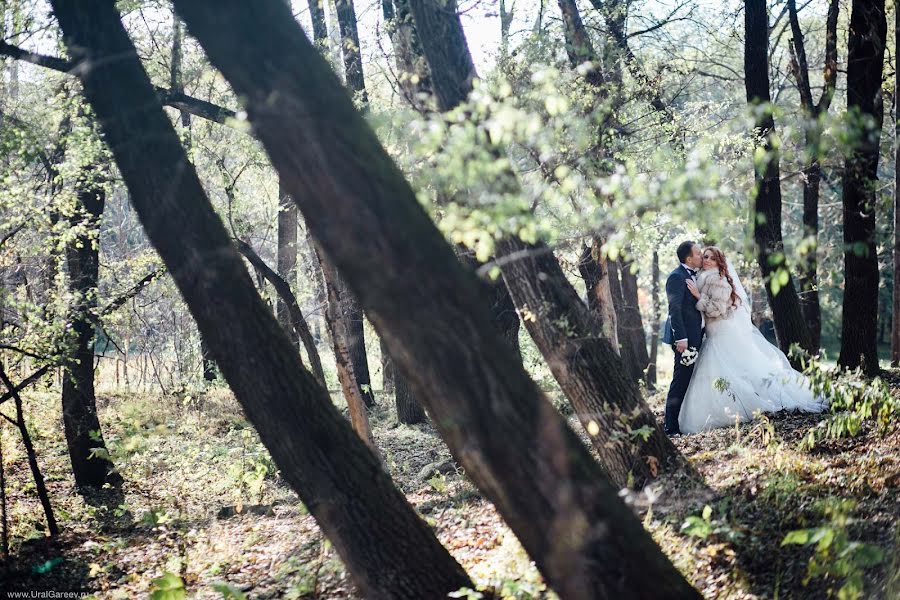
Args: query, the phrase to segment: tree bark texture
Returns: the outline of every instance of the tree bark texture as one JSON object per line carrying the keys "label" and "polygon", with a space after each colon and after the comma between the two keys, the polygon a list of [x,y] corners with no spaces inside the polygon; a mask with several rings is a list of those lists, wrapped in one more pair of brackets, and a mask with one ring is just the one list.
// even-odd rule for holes
{"label": "tree bark texture", "polygon": [[877,172],[883,112],[881,89],[887,27],[884,0],[853,0],[849,31],[847,71],[847,109],[858,136],[846,156],[842,187],[844,228],[844,292],[842,314],[841,349],[838,361],[839,366],[852,369],[861,366],[869,374],[878,373],[877,334],[879,272],[876,244]]}
{"label": "tree bark texture", "polygon": [[[100,184],[91,180],[96,175],[91,168],[83,170],[75,184],[77,189],[77,210],[70,219],[71,226],[79,228],[78,234],[65,248],[68,271],[68,285],[77,303],[69,308],[72,337],[65,360],[62,387],[62,413],[67,446],[76,484],[80,488],[101,488],[104,484],[121,485],[122,479],[109,459],[97,412],[94,383],[94,359],[93,342],[95,330],[93,312],[97,307],[96,293],[99,280],[99,242],[97,235],[105,204],[105,191]],[[95,449],[102,450],[100,454],[94,455]]]}
{"label": "tree bark texture", "polygon": [[[755,135],[760,139],[759,145],[765,152],[765,157],[755,162],[754,204],[751,215],[757,252],[757,261],[766,283],[766,292],[772,312],[779,346],[786,354],[792,344],[796,343],[807,352],[815,353],[793,280],[787,267],[781,228],[782,196],[781,198],[779,155],[772,143],[775,132],[775,124],[770,107],[768,64],[768,14],[765,0],[745,0],[745,47],[744,58],[746,98],[755,113]],[[773,282],[787,273],[787,282],[773,290]]]}
{"label": "tree bark texture", "polygon": [[[900,274],[900,231],[900,118],[900,109],[895,99],[894,128],[894,152],[895,164],[893,210],[894,225],[893,230],[893,249],[892,253],[893,269],[891,334],[891,356],[890,363],[892,368],[900,367]],[[900,48],[900,11],[895,10],[895,57]],[[900,69],[895,69],[895,98],[900,97]]]}
{"label": "tree bark texture", "polygon": [[[303,368],[287,337],[258,295],[240,257],[206,195],[152,89],[111,0],[54,0],[52,4],[70,52],[80,66],[77,73],[125,180],[147,236],[161,255],[208,343],[223,374],[282,473],[334,545],[364,596],[372,598],[435,598],[472,583],[395,486],[378,461],[331,402],[326,390]],[[275,1],[278,19],[256,33],[269,37],[269,27],[288,27],[300,37],[304,36],[285,5]],[[212,27],[229,38],[228,45],[242,46],[218,26],[235,26],[218,2],[206,6],[214,17]],[[343,101],[350,102],[324,62],[306,42],[303,56],[319,70],[328,72]],[[260,14],[258,5],[242,4],[244,25],[255,27],[252,16],[271,16],[271,5]],[[294,64],[280,73],[283,79],[303,83],[305,66]],[[265,73],[267,68],[254,62],[254,72]],[[292,185],[291,194],[304,193],[300,186]]]}
{"label": "tree bark texture", "polygon": [[386,26],[393,46],[398,82],[405,99],[413,108],[421,112],[430,110],[432,92],[429,69],[424,57],[407,0],[384,0],[383,6],[391,8],[389,12],[386,7],[384,13]]}
{"label": "tree bark texture", "polygon": [[[281,279],[287,283],[293,296],[292,286],[296,285],[297,277],[297,251],[298,213],[296,205],[285,191],[280,180],[278,187],[279,203],[277,222],[277,273]],[[281,293],[276,300],[276,315],[295,347],[299,350],[300,340],[300,334],[292,325],[292,312]]]}
{"label": "tree bark texture", "polygon": [[618,337],[618,330],[617,317],[610,288],[609,269],[606,258],[601,251],[602,243],[599,239],[594,239],[591,246],[584,245],[579,263],[579,270],[584,280],[587,293],[588,308],[594,312],[600,327],[601,335],[608,340],[616,353],[621,355]]}
{"label": "tree bark texture", "polygon": [[[351,286],[380,335],[457,460],[498,509],[557,592],[565,598],[627,597],[634,598],[699,597],[661,552],[587,452],[496,333],[473,274],[461,264],[416,199],[415,194],[324,61],[315,52],[285,8],[273,0],[263,0],[250,6],[239,0],[175,0],[178,10],[211,59],[245,101],[248,117],[315,236]],[[423,44],[427,37],[420,26],[416,3],[410,3]],[[459,21],[445,6],[440,12]]]}
{"label": "tree bark texture", "polygon": [[628,360],[625,365],[630,371],[630,376],[637,381],[647,381],[647,368],[651,361],[648,353],[646,336],[639,304],[637,275],[632,270],[632,261],[619,259],[618,266],[621,294],[621,303],[618,311],[621,337],[626,340]]}
{"label": "tree bark texture", "polygon": [[820,185],[822,176],[820,163],[822,127],[820,117],[828,111],[834,93],[837,75],[837,24],[839,13],[839,0],[830,0],[826,21],[825,44],[825,63],[823,75],[823,92],[817,104],[813,102],[809,71],[803,33],[800,28],[796,0],[788,0],[787,6],[792,35],[791,45],[792,57],[791,65],[797,84],[807,121],[804,134],[807,164],[803,168],[803,214],[804,236],[812,242],[807,249],[799,275],[801,307],[809,329],[812,347],[817,350],[821,347],[821,309],[819,297],[817,272],[818,264],[817,256],[819,223],[818,214]]}

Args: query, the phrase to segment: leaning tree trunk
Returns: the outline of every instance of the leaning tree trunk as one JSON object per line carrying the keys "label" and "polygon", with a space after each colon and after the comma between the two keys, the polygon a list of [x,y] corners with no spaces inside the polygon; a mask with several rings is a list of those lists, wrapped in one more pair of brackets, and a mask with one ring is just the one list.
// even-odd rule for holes
{"label": "leaning tree trunk", "polygon": [[658,425],[655,417],[644,400],[636,384],[623,370],[622,362],[601,332],[599,323],[580,299],[554,256],[544,244],[528,245],[518,240],[505,240],[500,244],[501,256],[516,252],[521,258],[505,263],[502,269],[504,278],[523,317],[525,325],[586,430],[597,453],[613,481],[622,486],[632,482],[639,487],[663,471],[687,467],[687,463]]}
{"label": "leaning tree trunk", "polygon": [[[656,475],[661,468],[676,468],[686,463],[665,435],[634,384],[617,389],[616,383],[604,381],[608,377],[615,377],[622,372],[622,362],[612,347],[595,339],[602,331],[564,275],[555,257],[545,245],[530,246],[511,237],[497,243],[506,286],[532,337],[592,439],[604,465],[616,483],[622,485],[631,480],[640,485]],[[463,32],[457,26],[460,18],[447,19],[447,14],[422,9],[427,5],[418,0],[412,0],[411,5],[429,63],[438,104],[442,109],[450,109],[465,98],[475,72]],[[517,185],[515,173],[503,174]],[[615,375],[606,375],[611,365],[616,365]],[[632,435],[635,430],[643,431],[643,437]],[[420,26],[420,18],[424,18],[425,29]]]}
{"label": "leaning tree trunk", "polygon": [[100,489],[106,482],[117,486],[122,483],[121,476],[116,472],[107,452],[97,412],[94,383],[94,354],[93,350],[94,328],[92,313],[97,307],[96,297],[99,275],[99,222],[105,206],[105,192],[100,184],[92,180],[96,175],[92,169],[84,169],[76,183],[78,190],[78,210],[70,220],[72,226],[78,228],[78,234],[65,248],[69,279],[69,288],[77,304],[71,307],[71,346],[65,359],[62,387],[62,416],[69,455],[77,488]]}
{"label": "leaning tree trunk", "polygon": [[879,275],[876,244],[877,172],[883,111],[881,89],[887,27],[884,0],[853,0],[848,43],[847,92],[848,112],[858,133],[845,161],[843,181],[844,253],[844,288],[841,347],[838,364],[846,368],[863,367],[868,374],[879,372],[877,349],[877,322]]}
{"label": "leaning tree trunk", "polygon": [[[82,84],[112,150],[146,234],[166,264],[232,390],[284,476],[335,547],[364,596],[374,598],[429,598],[474,585],[412,508],[373,455],[334,406],[327,393],[301,365],[298,354],[257,293],[240,256],[229,239],[156,96],[113,3],[103,1],[53,0],[53,7]],[[308,66],[331,73],[305,41],[304,60],[279,71],[281,81],[304,82]],[[303,36],[287,8],[276,0],[278,20],[268,22],[264,31],[285,26]],[[243,4],[242,24],[252,26],[259,7]],[[237,49],[233,19],[226,19],[230,33],[215,26]],[[288,190],[296,197],[307,192],[292,183]],[[226,15],[218,1],[211,9],[213,14]],[[334,210],[325,208],[318,216],[327,220]],[[261,62],[252,70],[268,73]],[[289,173],[278,160],[280,175]],[[306,117],[293,124],[310,125]],[[270,5],[261,14],[270,15]]]}
{"label": "leaning tree trunk", "polygon": [[290,338],[297,337],[303,342],[311,366],[312,372],[323,387],[327,387],[326,381],[320,358],[312,334],[296,299],[288,283],[269,267],[248,243],[242,240],[236,240],[238,250],[252,265],[274,288],[280,302],[284,303],[289,315],[289,321],[286,327],[282,322],[282,326],[286,334],[290,332]]}
{"label": "leaning tree trunk", "polygon": [[[754,135],[759,139],[759,146],[764,152],[764,157],[755,161],[755,183],[752,219],[757,250],[757,261],[766,283],[765,288],[772,312],[779,346],[786,353],[794,343],[813,355],[818,350],[812,346],[810,334],[800,306],[799,299],[786,261],[781,224],[782,199],[780,185],[779,154],[772,142],[775,132],[775,125],[770,106],[768,66],[768,18],[766,0],[745,0],[745,49],[744,58],[746,98],[755,115]],[[800,365],[795,359],[795,367]]]}
{"label": "leaning tree trunk", "polygon": [[347,319],[338,318],[338,313],[342,307],[340,292],[345,287],[338,273],[319,246],[315,245],[317,256],[322,268],[328,303],[326,309],[326,318],[335,356],[337,373],[348,407],[351,423],[354,430],[376,456],[381,460],[382,456],[374,441],[366,411],[366,402],[363,396],[361,386],[355,372],[355,366],[351,356],[348,332],[346,328]]}
{"label": "leaning tree trunk", "polygon": [[[415,194],[326,63],[317,54],[287,10],[276,0],[261,0],[251,6],[239,0],[176,0],[175,5],[210,57],[245,103],[248,117],[277,170],[288,177],[289,189],[313,232],[350,284],[388,348],[457,460],[503,516],[560,597],[697,598],[697,594],[661,552],[582,445],[496,333],[473,274],[461,264],[416,199]],[[453,1],[438,11],[434,5],[411,4],[418,31],[423,32],[417,7],[429,13],[426,19],[455,19],[449,33],[463,37]],[[369,539],[385,540],[367,531]]]}

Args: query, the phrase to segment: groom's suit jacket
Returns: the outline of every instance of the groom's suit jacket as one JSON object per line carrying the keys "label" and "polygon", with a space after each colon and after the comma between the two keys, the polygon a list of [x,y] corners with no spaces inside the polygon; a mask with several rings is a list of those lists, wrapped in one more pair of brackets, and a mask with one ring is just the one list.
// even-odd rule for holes
{"label": "groom's suit jacket", "polygon": [[679,265],[668,277],[666,283],[666,291],[668,299],[668,317],[664,328],[663,337],[664,342],[670,344],[678,340],[687,339],[689,347],[699,348],[702,340],[702,315],[696,308],[697,301],[687,288],[686,280],[691,279],[691,275],[684,266]]}

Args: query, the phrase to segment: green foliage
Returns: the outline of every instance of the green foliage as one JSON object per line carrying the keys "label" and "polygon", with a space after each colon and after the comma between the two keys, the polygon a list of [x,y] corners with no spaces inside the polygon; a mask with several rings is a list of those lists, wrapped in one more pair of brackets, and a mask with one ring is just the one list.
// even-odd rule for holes
{"label": "green foliage", "polygon": [[720,511],[719,518],[713,520],[713,509],[710,505],[705,505],[700,515],[692,515],[687,517],[681,526],[681,532],[686,535],[704,540],[712,536],[729,541],[735,541],[741,538],[742,534],[731,526],[727,520],[727,512],[724,505],[720,506]]}
{"label": "green foliage", "polygon": [[186,589],[183,580],[177,575],[168,571],[151,582],[150,595],[149,593],[150,600],[183,600],[186,596]]}
{"label": "green foliage", "polygon": [[805,374],[808,378],[813,392],[827,399],[829,403],[831,414],[808,432],[802,443],[804,449],[811,449],[824,440],[855,437],[861,434],[867,426],[873,427],[881,436],[896,427],[900,411],[900,399],[893,395],[887,383],[879,377],[869,380],[860,369],[851,371],[839,369],[832,370],[823,366],[821,359],[807,356],[800,348],[792,347],[791,354],[801,359]]}
{"label": "green foliage", "polygon": [[863,596],[863,577],[865,570],[881,563],[884,557],[882,550],[876,546],[850,540],[848,528],[853,522],[850,516],[856,506],[855,501],[830,498],[823,503],[821,509],[827,521],[818,527],[791,531],[782,539],[782,546],[792,544],[810,546],[815,546],[814,553],[809,562],[804,586],[812,579],[820,577],[844,582],[836,593],[839,600],[855,600]]}

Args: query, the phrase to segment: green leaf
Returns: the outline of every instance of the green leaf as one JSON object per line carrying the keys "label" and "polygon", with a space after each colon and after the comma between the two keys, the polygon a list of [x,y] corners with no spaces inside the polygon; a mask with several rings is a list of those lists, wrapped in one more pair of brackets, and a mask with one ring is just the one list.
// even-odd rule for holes
{"label": "green leaf", "polygon": [[815,530],[805,529],[795,530],[788,533],[781,542],[781,546],[792,544],[805,545],[810,543],[811,534]]}
{"label": "green leaf", "polygon": [[186,596],[186,592],[183,580],[177,575],[170,572],[166,572],[161,576],[151,581],[150,600],[183,600]]}
{"label": "green leaf", "polygon": [[711,517],[712,513],[712,509],[709,505],[705,505],[702,512],[702,517],[705,521],[709,521]]}

